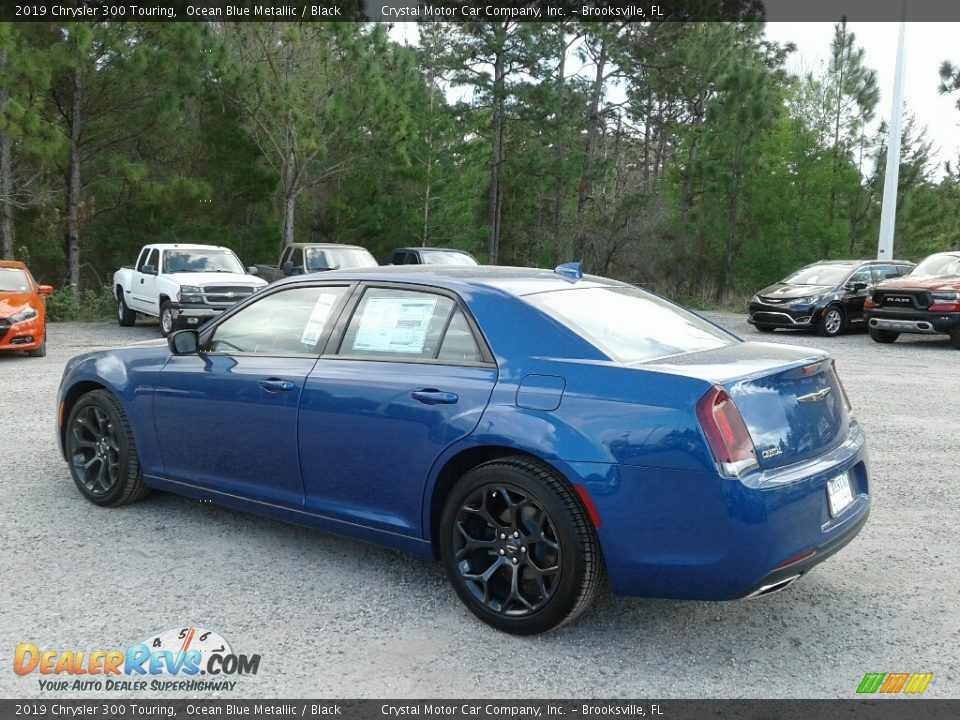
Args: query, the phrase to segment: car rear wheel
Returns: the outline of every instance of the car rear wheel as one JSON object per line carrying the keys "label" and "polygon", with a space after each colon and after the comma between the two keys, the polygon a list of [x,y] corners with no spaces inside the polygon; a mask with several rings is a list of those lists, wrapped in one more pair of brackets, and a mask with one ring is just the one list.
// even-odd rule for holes
{"label": "car rear wheel", "polygon": [[844,316],[843,311],[839,306],[831,305],[824,312],[821,318],[818,329],[820,335],[828,337],[833,337],[839,334],[843,330],[844,324]]}
{"label": "car rear wheel", "polygon": [[514,457],[491,461],[469,471],[452,490],[443,509],[440,525],[440,554],[448,576],[459,597],[476,616],[497,629],[521,636],[547,631],[572,620],[590,604],[600,583],[602,563],[598,541],[588,514],[571,487],[548,468],[525,458]]}
{"label": "car rear wheel", "polygon": [[118,291],[117,316],[119,326],[125,327],[134,326],[136,319],[136,312],[130,309],[125,302],[121,291]]}
{"label": "car rear wheel", "polygon": [[96,390],[83,395],[76,403],[70,412],[65,431],[65,445],[71,474],[77,487],[86,499],[99,506],[118,506],[139,500],[149,492],[142,479],[136,445],[130,425],[123,410],[115,398],[106,390]]}
{"label": "car rear wheel", "polygon": [[173,308],[171,302],[165,302],[161,304],[159,321],[161,334],[165,337],[169,335],[175,328],[175,324],[173,314]]}
{"label": "car rear wheel", "polygon": [[46,334],[44,330],[44,334],[41,343],[39,347],[33,350],[28,351],[27,355],[31,357],[46,357]]}
{"label": "car rear wheel", "polygon": [[869,328],[869,335],[875,342],[887,344],[895,342],[899,336],[899,332],[885,330],[874,328]]}

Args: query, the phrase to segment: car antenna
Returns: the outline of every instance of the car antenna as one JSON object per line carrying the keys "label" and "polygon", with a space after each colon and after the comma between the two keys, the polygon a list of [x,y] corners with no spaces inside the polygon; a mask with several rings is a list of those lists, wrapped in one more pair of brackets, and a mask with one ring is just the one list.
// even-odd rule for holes
{"label": "car antenna", "polygon": [[559,275],[575,282],[583,278],[582,262],[570,262],[561,264],[555,267],[554,272]]}

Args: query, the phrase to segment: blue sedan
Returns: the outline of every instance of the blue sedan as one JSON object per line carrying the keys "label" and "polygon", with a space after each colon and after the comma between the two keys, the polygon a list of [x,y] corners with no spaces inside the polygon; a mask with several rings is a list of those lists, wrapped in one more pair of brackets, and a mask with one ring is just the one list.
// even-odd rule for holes
{"label": "blue sedan", "polygon": [[556,271],[495,267],[368,269],[301,276],[269,286],[198,330],[182,330],[166,339],[78,356],[68,363],[59,391],[59,441],[75,484],[88,501],[111,508],[140,499],[153,487],[440,559],[458,596],[477,617],[503,631],[530,635],[565,624],[590,605],[605,569],[615,593],[656,597],[722,600],[756,596],[782,589],[855,537],[869,515],[867,449],[832,360],[820,351],[783,345],[748,343],[673,303],[620,282],[580,274],[577,266],[560,266]]}

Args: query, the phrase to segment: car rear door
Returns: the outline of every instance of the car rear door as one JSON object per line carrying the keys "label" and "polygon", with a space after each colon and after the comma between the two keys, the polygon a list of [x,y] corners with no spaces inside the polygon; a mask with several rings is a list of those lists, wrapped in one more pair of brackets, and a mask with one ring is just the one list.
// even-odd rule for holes
{"label": "car rear door", "polygon": [[[871,294],[874,282],[870,266],[860,268],[851,275],[844,284],[844,304],[847,315],[847,321],[856,323],[863,322],[863,309],[866,298]],[[864,283],[865,287],[853,290],[856,283]]]}
{"label": "car rear door", "polygon": [[361,287],[322,357],[307,378],[301,400],[298,432],[307,508],[327,517],[415,537],[421,536],[421,512],[426,479],[437,457],[453,443],[475,430],[497,380],[497,368],[473,321],[459,299],[448,293],[404,286],[372,285]]}

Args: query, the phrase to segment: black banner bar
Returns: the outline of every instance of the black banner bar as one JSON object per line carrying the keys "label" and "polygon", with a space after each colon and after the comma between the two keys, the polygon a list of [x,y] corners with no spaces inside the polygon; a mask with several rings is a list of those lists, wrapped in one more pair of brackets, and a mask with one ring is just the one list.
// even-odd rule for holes
{"label": "black banner bar", "polygon": [[250,700],[129,700],[115,699],[61,700],[45,698],[25,701],[0,700],[1,719],[60,720],[64,718],[109,720],[133,718],[176,718],[180,720],[207,720],[212,717],[247,718],[251,720],[329,720],[334,717],[349,720],[529,720],[533,719],[596,720],[612,718],[662,720],[858,720],[952,720],[960,715],[960,700],[936,700],[881,698],[870,700],[535,700],[330,700],[326,699]]}
{"label": "black banner bar", "polygon": [[481,21],[557,22],[562,21],[611,22],[726,21],[838,21],[843,15],[852,21],[899,21],[904,15],[908,21],[960,21],[960,3],[952,0],[836,0],[435,0],[220,0],[4,0],[0,4],[0,21],[60,22],[69,21],[135,21],[139,22],[202,21],[320,22],[339,21],[427,22],[432,21],[464,22]]}

